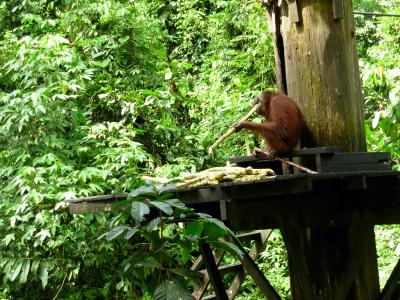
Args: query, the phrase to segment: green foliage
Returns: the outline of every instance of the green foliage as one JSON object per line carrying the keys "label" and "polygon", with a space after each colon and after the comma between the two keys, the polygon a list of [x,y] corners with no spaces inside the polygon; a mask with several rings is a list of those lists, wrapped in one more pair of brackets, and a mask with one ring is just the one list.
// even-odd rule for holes
{"label": "green foliage", "polygon": [[378,264],[380,283],[381,288],[383,288],[386,282],[400,257],[400,233],[398,225],[385,225],[383,226],[376,226],[375,229],[376,244],[378,260]]}
{"label": "green foliage", "polygon": [[[376,27],[378,22],[377,18],[373,16],[355,15],[356,31],[357,41],[357,45],[360,56],[363,57],[367,54],[368,48],[372,46],[378,42],[378,38],[376,37],[377,29]],[[381,1],[375,0],[353,0],[353,9],[357,11],[370,12],[384,12],[384,8],[381,3]]]}
{"label": "green foliage", "polygon": [[[221,248],[239,257],[243,254],[236,246],[228,242],[223,241],[219,239],[232,237],[232,232],[220,221],[203,214],[196,213],[177,199],[171,198],[174,194],[162,193],[167,187],[141,186],[130,193],[128,199],[118,204],[119,207],[124,207],[121,214],[115,217],[111,221],[113,228],[98,238],[114,242],[118,237],[123,236],[130,254],[125,257],[121,264],[124,276],[118,285],[127,291],[139,290],[154,293],[154,299],[194,299],[187,289],[197,283],[202,274],[190,270],[190,259],[193,252],[197,253],[196,249],[198,243],[207,242],[215,248]],[[131,207],[130,212],[125,207],[129,205]]]}
{"label": "green foliage", "polygon": [[[258,1],[155,1],[83,0],[75,1],[25,0],[27,1],[0,1],[0,187],[1,191],[0,210],[0,271],[3,276],[0,295],[5,298],[48,298],[91,299],[117,297],[134,298],[138,296],[148,297],[156,285],[149,286],[147,292],[129,281],[124,262],[132,253],[131,244],[117,237],[146,238],[142,224],[154,209],[167,216],[161,220],[154,218],[145,228],[157,228],[175,212],[177,203],[164,201],[134,202],[129,222],[125,223],[127,217],[106,213],[71,216],[62,201],[75,197],[130,191],[141,184],[139,178],[143,172],[172,177],[183,170],[196,170],[243,151],[242,139],[237,137],[226,143],[226,150],[219,150],[213,161],[203,155],[209,145],[249,107],[249,100],[260,88],[271,86],[274,81],[272,50],[262,7]],[[206,232],[212,237],[219,236],[223,230],[216,221],[206,222],[194,221],[178,236],[195,235]],[[181,258],[170,262],[184,265],[190,257],[189,251],[184,251]],[[101,240],[95,239],[108,228],[110,221],[113,229]],[[235,251],[230,245],[214,241],[215,245]],[[167,224],[165,230],[180,230],[173,224]],[[137,272],[136,277],[143,278],[148,269]],[[176,282],[165,283],[165,293]]]}
{"label": "green foliage", "polygon": [[[0,232],[0,270],[4,274],[2,292],[16,298],[51,298],[65,292],[73,298],[96,298],[127,293],[118,288],[118,261],[124,257],[124,245],[105,246],[95,238],[107,227],[108,213],[71,217],[61,201],[68,198],[128,190],[137,185],[136,176],[140,169],[152,162],[152,157],[143,147],[143,129],[133,126],[132,116],[139,113],[130,103],[133,96],[139,94],[146,80],[146,88],[164,80],[154,70],[160,70],[164,59],[162,42],[151,35],[162,38],[157,22],[139,4],[123,5],[116,2],[65,1],[63,7],[54,8],[54,2],[40,1],[26,1],[2,4],[3,33],[0,45],[1,50],[0,137],[0,185],[2,190]],[[84,23],[83,16],[93,20],[94,24]],[[9,22],[4,21],[12,14],[18,15]],[[108,17],[99,23],[102,15]],[[71,22],[75,15],[77,23]],[[107,260],[111,255],[115,260]]]}
{"label": "green foliage", "polygon": [[[178,293],[184,298],[193,281],[188,284],[181,279],[191,277],[185,271],[197,242],[206,236],[213,245],[238,254],[237,248],[216,239],[227,232],[219,221],[195,214],[176,200],[164,198],[152,188],[141,186],[140,174],[152,174],[172,177],[184,170],[196,171],[212,164],[222,164],[229,157],[245,153],[245,138],[251,146],[257,141],[237,135],[224,142],[211,158],[205,155],[207,148],[250,108],[250,99],[262,89],[273,88],[275,81],[273,52],[264,9],[259,1],[159,0],[145,1],[95,0],[12,0],[0,2],[0,254],[0,272],[3,278],[0,288],[0,298],[33,299],[58,297],[67,299],[138,298],[150,299],[156,289],[155,298],[176,298]],[[357,17],[357,34],[362,65],[367,115],[367,134],[370,150],[391,150],[395,161],[399,158],[399,19]],[[75,197],[132,191],[127,214],[103,213],[70,216],[63,200]],[[267,262],[262,267],[283,296],[288,295],[288,278],[284,247],[275,235],[265,255]],[[354,1],[357,10],[396,11],[399,0],[375,1]],[[244,295],[253,293],[252,281],[247,281]],[[183,229],[175,223],[179,220],[186,224]],[[184,220],[177,212],[191,217]]]}
{"label": "green foliage", "polygon": [[[400,81],[400,70],[398,67],[400,60],[399,26],[400,22],[399,18],[380,18],[374,22],[376,31],[369,35],[374,41],[365,49],[365,53],[361,53],[362,57],[360,66],[362,73],[366,113],[366,131],[369,148],[374,151],[391,151],[393,158],[393,164],[396,169],[400,169],[400,142],[399,138],[400,126],[400,91],[399,87]],[[381,9],[393,9],[394,0],[389,2],[380,2]],[[392,12],[400,12],[395,10]]]}

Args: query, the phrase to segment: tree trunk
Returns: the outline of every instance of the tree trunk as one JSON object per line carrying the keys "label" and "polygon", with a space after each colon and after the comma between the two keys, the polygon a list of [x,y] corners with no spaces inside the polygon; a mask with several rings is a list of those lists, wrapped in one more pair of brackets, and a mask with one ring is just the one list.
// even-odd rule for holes
{"label": "tree trunk", "polygon": [[351,2],[346,0],[290,0],[289,5],[284,0],[279,8],[277,4],[269,12],[275,11],[280,16],[272,16],[274,24],[270,22],[272,30],[276,32],[275,38],[276,56],[280,89],[298,101],[303,113],[306,125],[301,143],[303,147],[338,146],[347,151],[365,151],[366,147],[363,121],[363,105],[355,38],[355,32]]}

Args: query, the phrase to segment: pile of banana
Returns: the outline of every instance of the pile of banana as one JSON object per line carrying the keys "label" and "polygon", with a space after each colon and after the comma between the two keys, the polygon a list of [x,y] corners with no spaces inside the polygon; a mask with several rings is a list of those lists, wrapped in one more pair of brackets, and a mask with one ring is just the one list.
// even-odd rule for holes
{"label": "pile of banana", "polygon": [[[259,180],[276,176],[272,169],[257,169],[250,167],[245,168],[241,167],[225,166],[227,167],[216,167],[204,170],[200,172],[196,173],[183,173],[177,178],[178,180],[177,187],[193,187],[200,186],[213,185],[224,182],[241,182]],[[153,177],[143,176],[142,179],[150,181],[154,183],[166,183],[172,180],[169,179]]]}

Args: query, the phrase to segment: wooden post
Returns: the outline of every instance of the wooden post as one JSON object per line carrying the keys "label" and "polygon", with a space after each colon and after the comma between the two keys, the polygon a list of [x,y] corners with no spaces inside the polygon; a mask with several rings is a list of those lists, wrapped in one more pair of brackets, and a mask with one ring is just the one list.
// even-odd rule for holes
{"label": "wooden post", "polygon": [[[307,147],[334,146],[349,152],[366,150],[362,96],[355,40],[355,32],[351,1],[331,0],[299,0],[295,1],[275,0],[262,0],[268,10],[271,31],[274,35],[278,87],[280,91],[284,91],[298,102],[302,110],[306,124],[305,133],[302,138],[301,145]],[[319,228],[315,227],[297,228],[289,226],[289,219],[282,218],[280,226],[288,252],[291,281],[291,292],[294,300],[325,299],[332,300],[347,299],[377,299],[379,294],[378,274],[373,226],[366,220],[361,221],[354,218],[354,223],[347,226],[333,228],[329,227]]]}

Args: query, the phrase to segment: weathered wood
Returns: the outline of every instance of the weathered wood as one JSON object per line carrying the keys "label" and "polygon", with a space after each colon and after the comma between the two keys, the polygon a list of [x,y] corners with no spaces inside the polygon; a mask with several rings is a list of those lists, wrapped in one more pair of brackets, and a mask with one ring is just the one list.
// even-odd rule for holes
{"label": "weathered wood", "polygon": [[[400,198],[399,194],[400,182],[399,172],[387,171],[380,172],[347,172],[331,174],[327,173],[314,175],[302,174],[294,174],[278,176],[272,181],[267,180],[247,183],[237,183],[223,184],[208,187],[183,189],[176,190],[176,196],[190,206],[201,212],[208,213],[218,218],[222,218],[236,230],[251,230],[265,228],[277,228],[279,224],[277,217],[282,214],[291,214],[290,226],[343,226],[352,222],[352,215],[360,211],[370,216],[372,224],[388,224],[400,222]],[[118,195],[105,196],[113,200],[109,203],[105,203],[105,197],[95,198],[87,198],[75,199],[70,204],[71,212],[89,212],[85,210],[88,206],[97,207],[97,201],[102,205],[112,205]],[[219,197],[223,197],[221,201],[215,201]],[[122,200],[127,195],[121,195]]]}
{"label": "weathered wood", "polygon": [[379,300],[395,300],[400,299],[400,260],[399,260],[396,265],[391,274],[385,285],[379,298]]}
{"label": "weathered wood", "polygon": [[274,50],[276,69],[276,76],[277,80],[278,88],[281,93],[287,94],[287,90],[285,61],[284,44],[282,36],[280,29],[280,19],[281,15],[279,7],[276,5],[270,4],[267,8],[269,23],[269,30],[273,36],[274,42]]}
{"label": "weathered wood", "polygon": [[[306,148],[298,150],[294,150],[290,152],[281,152],[277,153],[281,157],[286,157],[291,156],[293,157],[308,156],[312,155],[313,156],[317,154],[332,154],[341,153],[342,149],[338,148],[324,147],[316,147],[312,148]],[[261,160],[267,160],[274,161],[264,155],[257,153],[249,156],[243,156],[235,157],[228,160],[232,164],[236,163],[239,164],[243,163],[256,161]]]}
{"label": "weathered wood", "polygon": [[[278,155],[279,157],[294,158],[298,158],[295,162],[309,169],[315,170],[319,173],[346,172],[367,171],[380,171],[391,170],[390,163],[391,157],[389,152],[363,152],[341,153],[339,149],[321,147],[294,151],[290,153],[283,153]],[[267,167],[275,170],[276,174],[280,175],[284,173],[281,165],[277,170],[277,164],[273,165],[273,160],[266,156],[259,153],[255,155],[238,157],[230,160],[230,163],[243,167],[251,166],[252,167]]]}
{"label": "weathered wood", "polygon": [[334,155],[329,155],[321,154],[316,156],[316,161],[317,169],[320,173],[335,172],[345,172],[368,171],[390,171],[391,169],[389,162],[391,157],[389,152],[358,152],[356,153],[337,153]]}
{"label": "weathered wood", "polygon": [[[199,299],[203,299],[202,297],[204,293],[209,286],[210,282],[210,277],[207,270],[204,270],[203,273],[202,284],[196,288],[192,294],[197,300]],[[193,264],[190,269],[193,271],[198,271],[203,272],[200,270],[204,267],[205,261],[202,255],[200,255]],[[220,249],[217,249],[217,250],[213,252],[214,260],[217,267],[220,263],[225,253],[225,251]]]}
{"label": "weathered wood", "polygon": [[[245,241],[255,241],[255,242],[248,254],[251,259],[255,260],[264,247],[266,242],[272,231],[271,229],[255,231],[236,235],[236,239],[242,242]],[[244,269],[242,263],[235,263],[217,267],[220,275],[233,272],[237,273],[227,292],[229,299],[232,299],[237,293],[247,273]],[[203,295],[209,284],[210,278],[207,270],[200,270],[204,274],[203,283],[191,294],[197,299],[217,299],[214,293],[203,298]],[[198,272],[204,263],[204,259],[200,255],[190,269]],[[218,249],[217,249],[214,254],[216,265],[218,265],[226,252]]]}
{"label": "weathered wood", "polygon": [[[273,159],[279,161],[284,164],[286,165],[286,166],[289,170],[282,172],[285,174],[289,174],[293,173],[292,167],[309,174],[317,174],[317,172],[309,169],[292,161],[292,157],[289,157],[289,160],[285,159],[282,158],[276,155]],[[268,153],[265,151],[259,148],[255,148],[255,151],[264,155],[268,156]]]}
{"label": "weathered wood", "polygon": [[204,259],[204,263],[205,263],[208,274],[217,299],[220,300],[228,300],[228,297],[222,281],[222,279],[219,272],[211,249],[208,243],[199,243],[199,248],[200,252]]}
{"label": "weathered wood", "polygon": [[400,221],[399,208],[400,210],[399,178],[397,172],[376,172],[374,176],[369,177],[364,174],[350,173],[342,173],[342,177],[336,177],[339,174],[313,175],[311,181],[312,189],[308,192],[279,195],[247,199],[236,198],[229,203],[228,216],[230,225],[235,229],[255,229],[264,227],[277,228],[279,215],[290,215],[290,226],[338,226],[353,225],[353,216],[361,212],[371,216],[371,224],[388,224]]}
{"label": "weathered wood", "polygon": [[[348,259],[347,263],[338,281],[337,286],[333,299],[338,300],[345,300],[352,297],[349,297],[350,288],[354,283],[362,259],[365,255],[365,251],[367,248],[368,242],[371,237],[371,230],[373,233],[373,228],[367,228],[367,226],[361,222],[360,226],[355,226],[351,228],[355,231],[351,233],[353,238],[350,242],[350,247],[349,251],[350,255]],[[364,294],[369,297],[370,293],[369,293]]]}
{"label": "weathered wood", "polygon": [[[261,230],[253,232],[253,234],[257,234],[257,236],[252,235],[252,240],[255,240],[256,243],[252,247],[249,252],[249,256],[254,262],[258,256],[259,256],[260,252],[264,247],[272,231],[270,228],[266,230]],[[227,292],[229,297],[229,299],[233,299],[239,290],[242,283],[246,276],[247,272],[245,269],[238,272],[231,284]],[[250,235],[241,235],[235,236],[241,241],[248,240],[246,239],[250,237]]]}
{"label": "weathered wood", "polygon": [[239,271],[232,282],[228,290],[227,291],[228,296],[230,300],[234,298],[238,291],[239,291],[242,284],[246,277],[246,273],[244,269],[243,269]]}
{"label": "weathered wood", "polygon": [[342,19],[344,17],[343,4],[343,0],[333,0],[333,17],[335,20]]}
{"label": "weathered wood", "polygon": [[236,243],[237,247],[242,250],[243,254],[241,258],[241,262],[244,267],[246,271],[252,278],[262,293],[266,296],[268,300],[277,300],[281,299],[279,295],[275,290],[268,280],[261,271],[253,260],[240,243]]}
{"label": "weathered wood", "polygon": [[221,275],[226,275],[224,274],[235,272],[239,272],[243,270],[243,265],[240,263],[238,262],[230,264],[221,266],[218,267],[218,270]]}
{"label": "weathered wood", "polygon": [[[368,252],[375,249],[373,227],[357,227],[365,230],[363,240],[364,251],[360,253],[358,247],[348,248],[347,236],[357,239],[354,232],[350,232],[348,227],[340,227],[327,229],[321,228],[294,228],[286,226],[288,222],[283,217],[281,225],[282,233],[288,253],[292,289],[291,290],[293,299],[329,299],[333,300],[346,299],[376,299],[379,292],[379,287],[377,273],[376,255],[372,264],[369,260]],[[361,277],[357,275],[363,263],[368,265],[368,272],[362,278],[363,282],[359,281]],[[351,268],[356,268],[355,273]]]}
{"label": "weathered wood", "polygon": [[300,296],[303,297],[298,299],[314,299],[313,294],[313,289],[309,271],[303,266],[307,266],[307,262],[305,257],[300,249],[303,245],[301,237],[299,233],[299,229],[294,229],[287,226],[287,217],[280,217],[280,229],[284,240],[288,255],[289,265],[291,284],[291,292],[293,299],[297,299],[296,294],[302,295]]}
{"label": "weathered wood", "polygon": [[256,241],[258,244],[261,240],[261,232],[263,231],[252,231],[250,232],[244,233],[236,235],[236,239],[237,237],[241,242]]}
{"label": "weathered wood", "polygon": [[297,2],[296,0],[288,0],[289,14],[290,19],[292,23],[296,23],[300,22],[300,18],[298,9]]}

